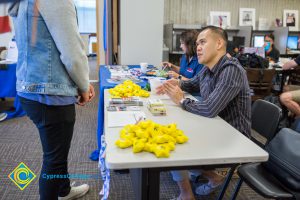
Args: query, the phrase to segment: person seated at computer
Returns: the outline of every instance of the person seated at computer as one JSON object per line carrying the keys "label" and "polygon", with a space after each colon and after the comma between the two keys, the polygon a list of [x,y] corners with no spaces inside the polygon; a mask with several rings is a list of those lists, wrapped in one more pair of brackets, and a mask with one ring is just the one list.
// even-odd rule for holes
{"label": "person seated at computer", "polygon": [[180,47],[183,51],[184,54],[182,56],[180,62],[180,66],[177,66],[169,62],[163,62],[162,65],[170,69],[169,74],[170,78],[176,78],[184,80],[187,80],[193,77],[202,69],[203,65],[198,63],[198,59],[196,53],[196,41],[198,34],[198,32],[194,30],[184,31],[180,36],[180,43],[181,43]]}
{"label": "person seated at computer", "polygon": [[[296,85],[288,85],[284,87],[284,93],[283,93],[280,95],[280,99],[281,103],[287,107],[289,111],[291,111],[295,116],[296,117],[300,117],[300,86]],[[288,70],[295,67],[300,66],[300,54],[297,58],[288,62],[283,65],[283,70]]]}
{"label": "person seated at computer", "polygon": [[270,34],[265,35],[264,41],[266,42],[264,42],[265,54],[266,58],[271,62],[276,63],[279,61],[280,54],[279,50],[275,47],[274,42],[275,38],[273,34],[272,33]]}

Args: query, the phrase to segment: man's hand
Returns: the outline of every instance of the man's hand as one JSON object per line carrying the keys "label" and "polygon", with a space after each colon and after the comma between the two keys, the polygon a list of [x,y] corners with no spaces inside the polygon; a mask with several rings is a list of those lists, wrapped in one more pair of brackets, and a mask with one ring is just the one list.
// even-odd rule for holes
{"label": "man's hand", "polygon": [[[166,94],[165,90],[164,85],[162,85],[156,88],[156,92],[155,93],[159,95],[161,95]],[[170,83],[170,84],[175,86],[179,86],[179,83],[178,79],[170,79],[165,82],[166,83]]]}
{"label": "man's hand", "polygon": [[179,74],[173,71],[169,71],[168,74],[170,78],[178,78]]}
{"label": "man's hand", "polygon": [[89,102],[94,98],[95,94],[94,88],[90,83],[89,88],[87,92],[83,92],[79,94],[78,101],[78,105],[83,106],[88,102]]}
{"label": "man's hand", "polygon": [[184,94],[183,92],[178,85],[174,85],[168,81],[163,84],[164,92],[170,97],[173,102],[179,105],[181,100],[184,98]]}

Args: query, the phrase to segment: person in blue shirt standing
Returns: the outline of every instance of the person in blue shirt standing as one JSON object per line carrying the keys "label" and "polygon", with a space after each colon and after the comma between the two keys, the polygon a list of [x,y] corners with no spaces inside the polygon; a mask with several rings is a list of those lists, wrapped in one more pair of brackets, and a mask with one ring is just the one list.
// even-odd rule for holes
{"label": "person in blue shirt standing", "polygon": [[163,62],[162,65],[170,69],[169,74],[170,78],[176,78],[184,80],[187,80],[194,77],[202,68],[204,66],[201,64],[199,64],[198,59],[196,53],[196,42],[198,34],[198,32],[194,30],[190,30],[182,33],[180,37],[180,41],[181,45],[180,46],[184,53],[180,61],[180,66],[177,66],[169,62]]}

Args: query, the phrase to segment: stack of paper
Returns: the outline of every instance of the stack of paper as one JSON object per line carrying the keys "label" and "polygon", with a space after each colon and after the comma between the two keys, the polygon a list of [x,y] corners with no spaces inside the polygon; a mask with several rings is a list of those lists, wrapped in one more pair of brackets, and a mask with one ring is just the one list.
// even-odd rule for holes
{"label": "stack of paper", "polygon": [[108,116],[108,127],[122,127],[129,124],[134,124],[142,120],[146,119],[146,116],[144,112],[138,111],[126,111],[122,112],[107,112]]}

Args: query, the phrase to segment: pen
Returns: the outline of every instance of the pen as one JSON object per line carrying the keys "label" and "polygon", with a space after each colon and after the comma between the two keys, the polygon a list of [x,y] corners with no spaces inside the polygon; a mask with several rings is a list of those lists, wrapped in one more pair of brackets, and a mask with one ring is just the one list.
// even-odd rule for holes
{"label": "pen", "polygon": [[135,125],[136,124],[137,124],[141,121],[142,121],[144,117],[142,116],[141,116],[137,119],[135,114],[133,114],[136,121]]}

